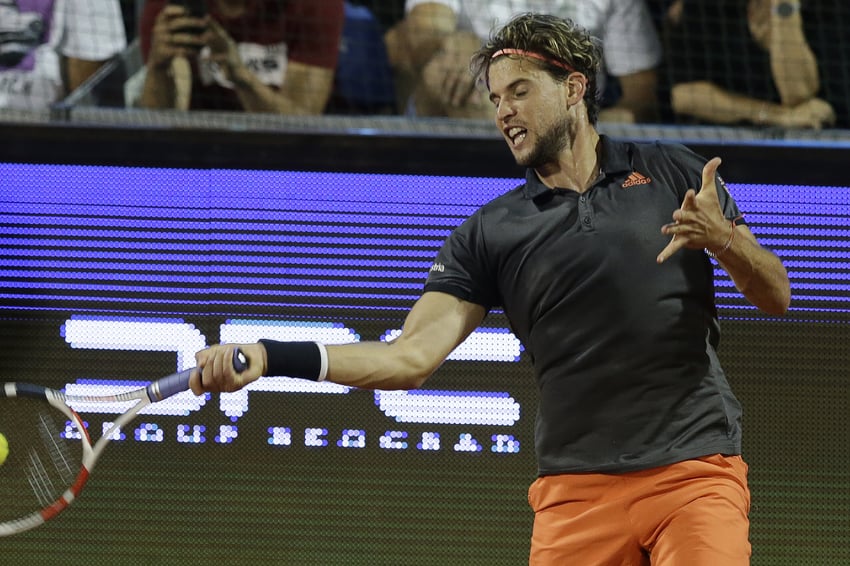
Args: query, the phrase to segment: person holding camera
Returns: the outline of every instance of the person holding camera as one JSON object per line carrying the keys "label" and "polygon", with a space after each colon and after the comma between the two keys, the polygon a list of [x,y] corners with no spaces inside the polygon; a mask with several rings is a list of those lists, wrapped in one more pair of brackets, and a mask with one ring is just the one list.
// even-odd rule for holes
{"label": "person holding camera", "polygon": [[294,115],[317,115],[323,112],[332,90],[344,17],[342,0],[313,1],[307,0],[149,0],[145,5],[140,24],[140,39],[146,74],[140,101],[141,107],[186,110],[192,109],[261,112]]}

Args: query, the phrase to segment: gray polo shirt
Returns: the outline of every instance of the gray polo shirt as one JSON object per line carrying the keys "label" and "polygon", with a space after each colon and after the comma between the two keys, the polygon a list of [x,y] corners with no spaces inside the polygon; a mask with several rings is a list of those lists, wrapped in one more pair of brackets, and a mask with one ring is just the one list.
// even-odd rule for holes
{"label": "gray polo shirt", "polygon": [[[490,309],[501,307],[532,360],[540,392],[535,438],[540,475],[574,472],[623,472],[645,469],[714,453],[739,454],[741,449],[741,406],[732,393],[717,357],[719,327],[714,303],[713,266],[704,251],[683,249],[659,266],[655,258],[670,240],[660,232],[691,187],[699,191],[704,158],[677,144],[621,143],[602,136],[602,175],[586,193],[545,187],[530,169],[526,183],[484,205],[451,234],[443,246],[425,284],[425,291],[445,292]],[[741,214],[719,177],[718,193],[725,216],[742,224]]]}

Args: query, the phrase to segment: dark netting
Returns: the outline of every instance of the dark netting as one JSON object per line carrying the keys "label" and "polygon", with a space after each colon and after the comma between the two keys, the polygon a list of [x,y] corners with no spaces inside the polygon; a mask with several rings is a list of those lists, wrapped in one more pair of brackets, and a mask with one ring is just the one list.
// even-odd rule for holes
{"label": "dark netting", "polygon": [[[14,93],[20,103],[0,102],[0,270],[0,381],[25,379],[54,387],[109,387],[168,375],[204,344],[272,336],[333,342],[390,339],[399,331],[445,236],[478,206],[522,181],[491,119],[414,115],[410,78],[392,67],[395,34],[404,16],[403,1],[344,2],[336,62],[320,93],[298,91],[314,83],[300,76],[291,95],[319,105],[318,115],[218,107],[197,93],[195,110],[151,109],[141,104],[146,62],[140,31],[146,3],[122,1],[118,9],[75,24],[104,64],[77,68],[94,72],[73,86],[57,62],[40,85],[7,73],[42,41],[49,1],[39,20],[19,2],[0,1],[0,101]],[[533,517],[525,493],[536,472],[533,439],[537,394],[529,363],[502,313],[494,312],[472,342],[446,362],[420,395],[375,393],[271,379],[244,393],[185,400],[181,406],[142,414],[106,452],[82,499],[49,525],[3,541],[8,564],[212,564],[506,566],[526,563]],[[835,110],[835,123],[823,129],[769,123],[768,114],[787,117],[798,104],[784,107],[766,51],[750,41],[744,3],[688,0],[677,17],[676,2],[653,0],[645,4],[659,40],[657,119],[642,123],[602,122],[599,131],[621,139],[680,141],[724,160],[721,171],[755,235],[782,258],[792,279],[792,310],[782,319],[755,315],[719,268],[716,277],[722,332],[720,358],[744,410],[744,454],[750,466],[754,566],[831,566],[850,563],[850,428],[848,272],[850,202],[846,177],[849,4],[843,0],[804,1],[800,14],[806,42],[816,61],[819,88],[814,96]],[[739,117],[718,119],[675,111],[670,98],[675,85],[709,78],[730,87]],[[245,38],[250,65],[279,76],[284,46],[267,51]],[[113,414],[84,414],[95,439]],[[716,113],[723,99],[713,91],[695,106]],[[622,93],[621,80],[607,78],[607,107]],[[273,12],[285,2],[256,2]],[[62,9],[89,3],[65,0]]]}
{"label": "dark netting", "polygon": [[[410,2],[406,12],[404,1],[256,0],[227,9],[210,0],[177,7],[166,0],[99,0],[88,4],[79,0],[9,0],[0,6],[0,119],[9,120],[69,119],[74,110],[99,109],[242,112],[258,115],[253,119],[274,128],[274,115],[450,117],[489,121],[493,112],[482,87],[474,88],[468,73],[469,56],[512,11],[500,2]],[[641,0],[615,3],[617,10],[575,9],[571,3],[552,3],[551,13],[574,19],[597,37],[605,56],[598,80],[602,109],[600,120],[610,126],[627,123],[752,127],[776,137],[786,130],[849,129],[850,47],[847,38],[850,7],[840,0],[810,2],[758,0]],[[468,104],[448,104],[447,98],[469,92]],[[122,119],[139,122],[146,118],[127,114]]]}

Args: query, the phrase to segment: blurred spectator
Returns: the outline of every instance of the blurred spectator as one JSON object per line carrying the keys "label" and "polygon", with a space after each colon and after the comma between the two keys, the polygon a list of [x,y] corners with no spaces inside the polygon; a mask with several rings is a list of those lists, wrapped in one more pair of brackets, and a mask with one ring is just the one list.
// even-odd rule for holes
{"label": "blurred spectator", "polygon": [[346,1],[344,5],[345,17],[339,52],[339,58],[334,80],[332,95],[324,111],[329,114],[369,115],[382,114],[396,114],[396,99],[394,82],[384,41],[385,28],[372,9],[364,5]]}
{"label": "blurred spectator", "polygon": [[404,13],[405,0],[350,0],[349,4],[353,6],[367,8],[374,16],[383,30],[386,31],[397,23],[403,19]]}
{"label": "blurred spectator", "polygon": [[663,32],[667,62],[666,69],[671,83],[670,106],[677,119],[695,119],[703,123],[730,124],[746,123],[763,126],[818,128],[832,125],[836,118],[831,104],[818,97],[820,86],[818,63],[806,39],[799,0],[677,0],[669,9]]}
{"label": "blurred spectator", "polygon": [[492,110],[485,93],[475,88],[468,70],[470,56],[490,34],[493,28],[508,21],[514,15],[525,12],[544,12],[572,19],[602,41],[607,76],[599,77],[600,93],[603,97],[599,120],[618,122],[648,122],[657,119],[657,68],[661,60],[661,48],[656,29],[644,0],[556,0],[544,1],[522,0],[407,0],[405,19],[387,33],[386,40],[391,63],[395,69],[400,102],[407,112],[422,116],[491,117]]}
{"label": "blurred spectator", "polygon": [[0,0],[0,108],[34,110],[43,109],[60,100],[91,76],[105,62],[126,48],[126,36],[118,0]]}
{"label": "blurred spectator", "polygon": [[343,0],[205,0],[207,15],[191,16],[187,8],[164,0],[147,0],[141,19],[139,35],[147,72],[139,104],[149,108],[232,110],[308,115],[322,114],[332,89],[343,23]]}
{"label": "blurred spectator", "polygon": [[132,43],[136,37],[138,30],[138,18],[145,0],[119,0],[121,8],[125,31],[126,31],[128,44]]}
{"label": "blurred spectator", "polygon": [[836,115],[835,127],[850,130],[850,42],[847,37],[850,30],[850,3],[846,0],[819,0],[803,2],[802,7],[804,26],[809,44],[817,59],[820,72],[821,97],[833,107]]}

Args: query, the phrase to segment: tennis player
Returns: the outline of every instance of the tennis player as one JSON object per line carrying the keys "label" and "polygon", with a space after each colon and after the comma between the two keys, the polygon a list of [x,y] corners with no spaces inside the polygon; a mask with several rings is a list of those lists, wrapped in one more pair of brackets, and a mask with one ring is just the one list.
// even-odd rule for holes
{"label": "tennis player", "polygon": [[265,375],[283,375],[376,389],[418,388],[495,307],[502,308],[532,360],[541,396],[535,428],[539,476],[528,491],[535,515],[529,561],[530,565],[739,566],[749,564],[749,492],[742,450],[741,406],[732,391],[717,356],[720,332],[714,298],[713,261],[720,264],[746,299],[768,314],[783,315],[790,302],[789,278],[780,260],[757,242],[717,172],[720,159],[705,160],[679,144],[619,142],[599,134],[595,127],[598,109],[595,79],[602,55],[588,34],[570,20],[526,13],[509,22],[472,58],[473,69],[488,87],[497,125],[518,163],[528,168],[524,184],[484,205],[451,234],[441,249],[426,280],[423,293],[406,318],[402,334],[391,343],[367,342],[343,345],[268,341],[241,345],[251,367],[237,374],[230,363],[233,345],[220,345],[198,352],[193,391],[233,391]]}

